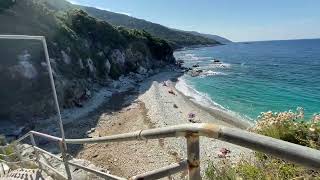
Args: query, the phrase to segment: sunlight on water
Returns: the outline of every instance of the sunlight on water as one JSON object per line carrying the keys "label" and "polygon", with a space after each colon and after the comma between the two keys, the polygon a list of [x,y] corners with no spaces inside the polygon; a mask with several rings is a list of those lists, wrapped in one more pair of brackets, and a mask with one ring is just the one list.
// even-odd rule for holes
{"label": "sunlight on water", "polygon": [[[320,40],[297,40],[295,41],[280,41],[256,42],[247,44],[239,43],[221,46],[185,50],[175,52],[175,57],[185,61],[185,66],[189,67],[198,63],[203,72],[199,77],[191,77],[186,75],[182,78],[188,86],[193,88],[197,92],[204,95],[209,101],[244,117],[248,117],[251,119],[256,119],[260,112],[270,111],[286,111],[290,109],[294,110],[298,107],[304,107],[307,118],[320,111]],[[214,64],[212,59],[218,59],[222,63]]]}

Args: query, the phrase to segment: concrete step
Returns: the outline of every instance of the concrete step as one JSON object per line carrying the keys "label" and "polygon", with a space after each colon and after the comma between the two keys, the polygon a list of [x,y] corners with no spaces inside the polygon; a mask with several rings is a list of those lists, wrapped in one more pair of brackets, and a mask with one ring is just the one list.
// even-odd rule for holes
{"label": "concrete step", "polygon": [[51,177],[46,175],[46,173],[38,169],[25,169],[19,168],[21,169],[18,169],[11,171],[2,177],[1,176],[0,180],[53,180]]}

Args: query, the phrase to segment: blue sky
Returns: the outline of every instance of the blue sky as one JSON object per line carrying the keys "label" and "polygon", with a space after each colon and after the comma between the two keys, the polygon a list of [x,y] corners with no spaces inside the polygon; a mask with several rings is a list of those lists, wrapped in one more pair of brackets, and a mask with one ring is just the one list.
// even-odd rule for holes
{"label": "blue sky", "polygon": [[173,28],[185,30],[192,30],[204,33],[216,34],[230,39],[234,41],[252,41],[265,40],[288,39],[320,38],[320,0],[226,0],[69,0],[70,2],[99,8],[128,15],[157,23]]}

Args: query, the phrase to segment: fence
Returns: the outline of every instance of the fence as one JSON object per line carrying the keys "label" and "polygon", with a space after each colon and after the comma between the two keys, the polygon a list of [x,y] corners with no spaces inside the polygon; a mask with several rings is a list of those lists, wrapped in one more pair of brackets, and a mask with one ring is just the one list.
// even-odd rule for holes
{"label": "fence", "polygon": [[[129,179],[157,179],[169,176],[182,171],[188,171],[189,180],[197,180],[201,179],[200,170],[200,152],[199,138],[201,137],[214,138],[258,151],[311,168],[316,170],[320,169],[320,151],[280,140],[260,135],[243,130],[211,124],[202,123],[200,124],[191,124],[179,125],[168,127],[142,130],[123,134],[95,138],[75,139],[65,139],[65,144],[79,144],[120,142],[146,140],[149,139],[171,138],[178,137],[185,137],[187,145],[187,156],[185,160],[175,164],[132,177]],[[69,166],[74,166],[78,168],[94,174],[105,179],[119,180],[126,179],[121,177],[116,176],[83,166],[72,161],[67,158],[66,148],[64,145],[63,139],[34,131],[31,131],[14,142],[9,145],[17,148],[16,144],[29,137],[30,141],[36,155],[36,161],[40,168],[46,168],[54,172],[59,179],[72,179],[72,175]],[[59,145],[62,156],[62,158],[59,157],[38,147],[35,141],[34,136],[45,138],[50,141],[57,142]],[[41,161],[39,157],[40,153],[43,153],[64,163],[67,176],[61,173],[56,171],[53,167],[46,163]],[[20,161],[14,163],[24,162],[21,156],[21,150],[16,148],[14,152]],[[0,157],[11,156],[9,155],[0,154]]]}
{"label": "fence", "polygon": [[[135,176],[129,179],[156,179],[174,174],[183,171],[188,171],[189,180],[196,180],[201,179],[200,170],[200,153],[199,138],[202,137],[214,138],[273,155],[277,157],[315,169],[320,169],[320,151],[264,136],[233,128],[219,126],[211,124],[194,124],[180,125],[162,128],[144,130],[128,133],[103,137],[86,139],[65,139],[63,127],[54,81],[50,64],[49,55],[46,42],[45,37],[39,36],[11,35],[0,35],[0,39],[15,39],[34,40],[41,41],[44,49],[45,58],[48,65],[48,70],[54,99],[58,116],[58,122],[61,132],[61,138],[33,131],[31,131],[14,142],[4,147],[0,147],[0,161],[7,164],[22,165],[31,159],[23,159],[21,152],[23,150],[18,148],[17,144],[28,138],[29,138],[36,157],[35,161],[40,169],[46,169],[54,173],[56,179],[72,179],[72,175],[69,166],[74,166],[106,179],[125,179],[120,177],[115,176],[90,168],[78,164],[67,158],[67,144],[107,143],[116,142],[132,141],[150,139],[185,137],[187,145],[187,155],[186,159],[178,163],[149,172]],[[61,158],[44,150],[37,146],[34,136],[45,138],[50,141],[57,142],[59,146],[62,157]],[[64,163],[66,176],[47,163],[40,160],[40,155],[45,154]],[[14,152],[8,155],[1,150],[9,146],[14,148]],[[9,162],[13,155],[17,161]],[[3,165],[0,169],[5,173]]]}

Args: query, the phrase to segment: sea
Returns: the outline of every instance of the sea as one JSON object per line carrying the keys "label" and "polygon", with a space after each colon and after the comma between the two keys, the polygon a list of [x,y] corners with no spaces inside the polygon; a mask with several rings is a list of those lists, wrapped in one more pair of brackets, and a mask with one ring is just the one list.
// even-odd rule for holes
{"label": "sea", "polygon": [[178,50],[174,54],[177,60],[184,60],[184,67],[200,66],[196,69],[204,70],[198,77],[192,77],[187,74],[183,75],[176,84],[176,88],[197,103],[210,108],[215,108],[247,121],[255,122],[262,112],[272,111],[273,112],[294,111],[299,107],[304,108],[306,120],[310,120],[315,113],[320,113],[320,39],[314,39],[310,40],[288,40],[256,42],[248,42],[232,43],[225,45],[209,47],[193,48]]}

